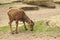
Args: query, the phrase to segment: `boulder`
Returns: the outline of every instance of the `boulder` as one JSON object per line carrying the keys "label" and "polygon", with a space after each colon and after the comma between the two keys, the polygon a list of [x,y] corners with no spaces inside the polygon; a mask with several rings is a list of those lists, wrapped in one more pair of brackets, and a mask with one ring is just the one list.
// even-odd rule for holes
{"label": "boulder", "polygon": [[53,0],[24,0],[23,3],[25,3],[34,5],[38,5],[41,6],[39,5],[51,8],[55,8],[55,4]]}
{"label": "boulder", "polygon": [[54,0],[55,3],[59,3],[60,5],[60,0]]}

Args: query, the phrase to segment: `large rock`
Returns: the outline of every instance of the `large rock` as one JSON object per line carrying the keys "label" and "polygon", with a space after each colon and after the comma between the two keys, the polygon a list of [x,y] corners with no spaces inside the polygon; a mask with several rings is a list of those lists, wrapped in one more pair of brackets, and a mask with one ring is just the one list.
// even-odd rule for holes
{"label": "large rock", "polygon": [[55,3],[59,3],[60,5],[60,0],[54,0]]}
{"label": "large rock", "polygon": [[60,2],[60,0],[54,0],[54,2]]}
{"label": "large rock", "polygon": [[32,4],[37,5],[41,5],[52,8],[55,8],[55,5],[53,0],[24,0],[24,3]]}
{"label": "large rock", "polygon": [[22,7],[20,8],[26,10],[24,11],[31,10],[38,10],[39,8],[40,7],[33,6],[30,6],[26,7]]}

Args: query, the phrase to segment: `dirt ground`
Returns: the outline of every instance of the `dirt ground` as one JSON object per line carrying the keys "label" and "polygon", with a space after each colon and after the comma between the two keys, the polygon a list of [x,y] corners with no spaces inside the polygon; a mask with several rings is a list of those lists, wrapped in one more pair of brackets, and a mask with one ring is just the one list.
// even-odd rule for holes
{"label": "dirt ground", "polygon": [[36,32],[32,32],[25,31],[21,32],[17,33],[19,34],[13,34],[13,35],[9,33],[11,32],[2,33],[4,34],[0,35],[0,40],[60,40],[60,33],[45,33],[39,32],[41,33]]}
{"label": "dirt ground", "polygon": [[[32,33],[34,32],[30,32],[26,31],[28,32],[25,31],[23,32],[19,32],[19,34],[15,34],[13,35],[9,33],[11,32],[5,32],[7,33],[0,34],[0,40],[60,40],[60,34],[58,33],[59,34],[53,33],[48,34],[50,33],[38,33],[36,32]],[[56,4],[56,8],[54,9],[42,7],[38,7],[41,8],[39,10],[25,11],[26,13],[33,21],[37,21],[42,19],[46,19],[53,16],[60,15],[60,4]],[[19,7],[23,6],[27,6],[25,3],[24,5],[20,3],[13,3],[15,4],[2,5],[0,5],[0,26],[8,25],[8,18],[7,14],[6,14],[9,7],[12,6]]]}

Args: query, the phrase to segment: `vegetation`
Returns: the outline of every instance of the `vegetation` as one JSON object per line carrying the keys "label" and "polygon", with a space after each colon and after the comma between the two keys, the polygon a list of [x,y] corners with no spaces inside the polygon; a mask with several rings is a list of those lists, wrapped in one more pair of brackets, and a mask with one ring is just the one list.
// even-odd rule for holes
{"label": "vegetation", "polygon": [[51,26],[53,27],[49,26],[41,25],[44,21],[39,21],[35,23],[34,31],[41,32],[60,32],[60,27],[56,26]]}
{"label": "vegetation", "polygon": [[4,31],[4,32],[8,30],[10,28],[7,26],[2,26],[4,27],[0,27],[0,31]]}
{"label": "vegetation", "polygon": [[[59,33],[60,31],[60,27],[57,26],[53,27],[43,25],[41,24],[45,21],[41,20],[43,21],[39,21],[35,22],[34,31],[32,32],[54,32]],[[9,27],[7,26],[2,26],[4,27],[0,27],[0,31],[5,32],[9,30]],[[22,27],[19,27],[19,31],[22,31],[20,32],[25,31],[24,26],[20,26]],[[31,31],[28,29],[30,29],[27,24],[28,31]],[[15,28],[14,26],[13,28]]]}

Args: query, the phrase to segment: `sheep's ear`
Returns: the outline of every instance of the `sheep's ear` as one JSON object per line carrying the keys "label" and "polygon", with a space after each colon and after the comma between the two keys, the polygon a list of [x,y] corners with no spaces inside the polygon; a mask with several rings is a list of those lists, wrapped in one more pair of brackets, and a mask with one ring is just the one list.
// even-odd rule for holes
{"label": "sheep's ear", "polygon": [[12,7],[9,7],[10,10]]}

